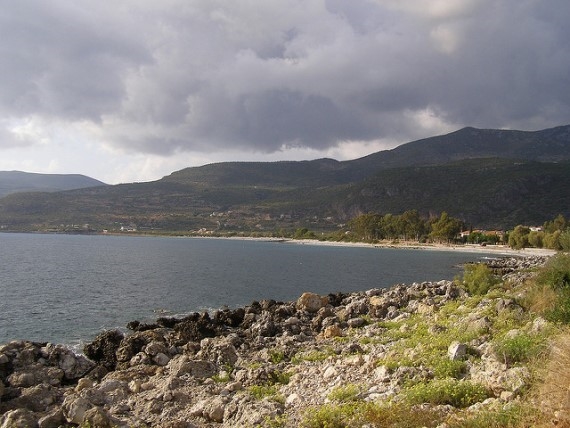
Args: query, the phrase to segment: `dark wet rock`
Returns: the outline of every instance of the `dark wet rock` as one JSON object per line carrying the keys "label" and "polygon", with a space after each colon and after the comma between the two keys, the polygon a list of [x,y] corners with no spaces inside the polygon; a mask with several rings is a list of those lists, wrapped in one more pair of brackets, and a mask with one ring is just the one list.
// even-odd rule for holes
{"label": "dark wet rock", "polygon": [[228,327],[237,327],[243,322],[245,315],[245,309],[241,308],[238,308],[233,310],[227,309],[221,310],[214,313],[213,319],[215,323],[220,325],[224,325]]}
{"label": "dark wet rock", "polygon": [[209,316],[200,316],[198,317],[188,317],[174,327],[174,329],[178,336],[179,342],[199,341],[208,337],[216,337],[217,331],[215,324],[210,320]]}
{"label": "dark wet rock", "polygon": [[117,359],[116,352],[120,345],[124,337],[123,333],[117,330],[108,330],[98,335],[93,342],[86,345],[83,350],[85,354],[88,358],[110,370],[114,370],[117,363]]}

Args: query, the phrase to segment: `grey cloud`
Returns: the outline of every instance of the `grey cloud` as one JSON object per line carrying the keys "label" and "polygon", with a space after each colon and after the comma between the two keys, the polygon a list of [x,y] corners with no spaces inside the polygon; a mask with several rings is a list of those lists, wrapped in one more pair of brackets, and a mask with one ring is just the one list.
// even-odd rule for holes
{"label": "grey cloud", "polygon": [[407,0],[405,7],[398,1],[285,0],[250,3],[207,0],[155,2],[127,1],[118,4],[56,0],[49,2],[23,0],[6,5],[0,13],[0,50],[5,60],[0,63],[0,113],[5,117],[35,116],[73,122],[87,119],[98,125],[103,140],[108,144],[140,152],[170,154],[179,151],[218,151],[237,148],[268,153],[290,145],[324,149],[345,140],[408,139],[420,137],[421,125],[412,118],[428,108],[441,121],[454,126],[507,127],[544,127],[566,123],[570,114],[570,31],[567,24],[570,4],[566,1],[439,2],[440,8],[450,7],[450,12],[431,13],[422,1]]}
{"label": "grey cloud", "polygon": [[4,6],[0,12],[0,44],[3,54],[3,60],[0,69],[0,109],[7,115],[25,115],[36,114],[72,120],[81,119],[99,120],[101,115],[115,110],[123,97],[124,89],[123,78],[127,69],[150,59],[147,52],[141,48],[125,22],[114,22],[112,18],[114,12],[103,7],[82,7],[76,2],[56,0],[52,2],[23,0]]}

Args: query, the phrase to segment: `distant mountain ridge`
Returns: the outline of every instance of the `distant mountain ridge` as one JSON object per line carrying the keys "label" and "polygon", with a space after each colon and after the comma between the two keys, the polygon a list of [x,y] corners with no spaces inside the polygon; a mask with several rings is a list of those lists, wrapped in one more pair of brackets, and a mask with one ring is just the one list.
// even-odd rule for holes
{"label": "distant mountain ridge", "polygon": [[355,216],[367,212],[398,214],[416,208],[423,216],[436,215],[444,211],[476,227],[508,228],[518,224],[539,224],[560,214],[570,216],[570,125],[538,131],[519,131],[466,128],[444,135],[419,140],[361,158],[347,161],[320,159],[308,161],[256,162],[226,162],[182,169],[154,182],[93,187],[54,193],[12,194],[0,199],[0,225],[5,229],[52,228],[62,224],[89,224],[96,229],[113,229],[119,224],[135,225],[139,228],[182,231],[203,229],[228,232],[261,230],[266,231],[304,227],[319,230],[331,230]]}
{"label": "distant mountain ridge", "polygon": [[483,129],[467,127],[445,135],[427,138],[403,144],[393,149],[380,151],[355,160],[341,161],[330,159],[320,159],[309,161],[253,162],[227,162],[187,168],[173,173],[162,179],[166,181],[187,182],[206,182],[218,185],[239,183],[248,184],[265,184],[269,182],[282,185],[298,184],[307,179],[322,185],[345,184],[361,180],[385,169],[403,167],[436,165],[468,159],[491,158],[517,159],[544,162],[554,162],[570,160],[570,124],[538,131],[526,131]]}
{"label": "distant mountain ridge", "polygon": [[106,185],[103,182],[80,174],[49,174],[33,173],[18,171],[0,171],[0,197],[19,192],[32,192],[37,191],[48,192],[52,192],[92,187]]}

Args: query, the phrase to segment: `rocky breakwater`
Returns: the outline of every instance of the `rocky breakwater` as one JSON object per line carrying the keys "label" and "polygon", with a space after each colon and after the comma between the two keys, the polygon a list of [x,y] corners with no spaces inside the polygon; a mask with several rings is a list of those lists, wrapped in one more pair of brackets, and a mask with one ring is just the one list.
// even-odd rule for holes
{"label": "rocky breakwater", "polygon": [[[525,367],[509,365],[490,343],[494,319],[500,316],[519,316],[523,309],[514,301],[500,297],[471,300],[461,286],[451,281],[417,283],[357,293],[322,296],[306,292],[295,302],[259,301],[242,308],[218,310],[212,313],[195,313],[181,319],[159,318],[152,324],[132,322],[126,335],[119,331],[105,331],[84,348],[84,355],[76,355],[64,346],[21,341],[0,345],[0,427],[52,427],[81,425],[97,427],[199,427],[300,426],[307,408],[334,401],[338,395],[351,393],[360,400],[375,402],[397,398],[409,383],[428,381],[440,376],[430,342],[437,343],[443,350],[441,361],[460,361],[455,378],[484,385],[484,405],[502,405],[516,398],[525,387],[530,376]],[[543,264],[543,258],[513,259],[502,262],[507,276],[516,277],[520,269]],[[537,319],[510,335],[529,334],[544,328],[545,320]],[[442,412],[453,412],[453,405],[440,406]]]}

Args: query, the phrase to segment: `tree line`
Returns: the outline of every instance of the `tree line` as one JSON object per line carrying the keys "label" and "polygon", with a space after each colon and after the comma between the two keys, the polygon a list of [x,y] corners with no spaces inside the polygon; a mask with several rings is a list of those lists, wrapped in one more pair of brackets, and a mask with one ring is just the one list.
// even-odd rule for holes
{"label": "tree line", "polygon": [[546,221],[540,229],[521,225],[517,225],[514,229],[508,236],[508,243],[511,248],[520,249],[528,247],[553,249],[558,250],[570,251],[570,222],[561,214],[551,221]]}
{"label": "tree line", "polygon": [[442,212],[440,216],[434,216],[426,219],[421,216],[417,210],[409,210],[400,215],[368,213],[356,217],[349,221],[348,226],[352,235],[357,239],[365,241],[394,240],[399,240],[423,242],[430,240],[440,242],[453,242],[464,226],[461,220],[449,216],[447,212]]}
{"label": "tree line", "polygon": [[422,242],[432,241],[437,242],[449,242],[484,244],[508,243],[511,248],[516,249],[531,247],[570,251],[570,222],[561,214],[554,219],[546,222],[541,228],[532,228],[527,226],[519,225],[512,230],[504,234],[479,231],[472,231],[467,235],[459,238],[459,233],[466,229],[464,222],[456,218],[449,216],[447,212],[442,212],[440,216],[434,216],[427,218],[421,217],[416,210],[409,210],[400,215],[371,213],[359,215],[348,222],[351,238],[370,242],[384,240],[398,240]]}

